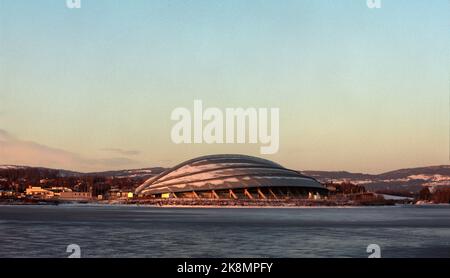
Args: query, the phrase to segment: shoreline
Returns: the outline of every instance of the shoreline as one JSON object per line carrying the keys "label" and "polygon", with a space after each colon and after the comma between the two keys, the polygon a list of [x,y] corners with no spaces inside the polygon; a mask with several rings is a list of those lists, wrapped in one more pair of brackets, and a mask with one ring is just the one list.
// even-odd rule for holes
{"label": "shoreline", "polygon": [[[357,205],[325,206],[237,206],[223,206],[213,205],[209,206],[205,205],[164,205],[160,206],[156,205],[128,204],[110,204],[88,203],[64,203],[56,205],[46,204],[10,204],[0,203],[0,207],[25,207],[29,206],[44,207],[128,207],[151,208],[162,208],[160,209],[169,208],[175,208],[206,209],[271,209],[314,209],[321,208],[325,209],[348,208],[364,208],[397,207],[406,206],[401,204],[397,205],[388,205],[366,206]],[[408,205],[411,206],[423,206],[421,205]]]}
{"label": "shoreline", "polygon": [[222,200],[177,200],[166,200],[157,199],[153,200],[127,200],[105,201],[91,201],[87,202],[51,200],[16,201],[18,200],[0,201],[0,206],[60,206],[65,207],[76,206],[109,207],[126,207],[171,208],[222,208],[226,209],[239,208],[317,208],[352,208],[375,207],[390,207],[402,205],[418,206],[437,205],[439,204],[419,204],[396,202],[391,201],[368,203],[363,203],[352,201],[340,201],[292,199],[290,200],[244,200],[240,201]]}
{"label": "shoreline", "polygon": [[130,207],[153,208],[190,208],[207,209],[211,208],[216,209],[239,209],[248,208],[252,209],[261,208],[274,209],[278,208],[283,209],[303,209],[326,208],[365,208],[370,207],[374,208],[401,207],[450,207],[450,204],[444,203],[434,203],[392,202],[392,201],[380,203],[364,204],[352,201],[341,202],[337,203],[324,200],[297,200],[293,199],[289,200],[276,200],[275,205],[273,200],[257,200],[237,202],[227,202],[231,200],[207,200],[207,202],[199,203],[194,200],[167,200],[155,199],[148,203],[146,200],[126,200],[104,201],[72,201],[50,200],[32,200],[34,202],[13,200],[6,201],[0,199],[0,207],[21,206],[37,206],[86,207]]}
{"label": "shoreline", "polygon": [[25,207],[29,206],[46,207],[125,207],[150,208],[173,209],[248,209],[330,209],[375,208],[391,208],[395,207],[399,208],[404,207],[450,207],[450,204],[406,204],[384,205],[340,205],[332,206],[334,205],[326,206],[243,206],[235,205],[237,206],[199,205],[164,205],[160,206],[156,205],[138,204],[121,204],[99,203],[62,203],[57,205],[49,204],[9,204],[0,202],[0,207]]}

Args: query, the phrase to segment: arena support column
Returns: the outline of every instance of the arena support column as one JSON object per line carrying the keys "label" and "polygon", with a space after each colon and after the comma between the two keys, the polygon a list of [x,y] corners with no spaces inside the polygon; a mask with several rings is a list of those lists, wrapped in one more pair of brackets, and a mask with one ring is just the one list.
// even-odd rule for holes
{"label": "arena support column", "polygon": [[257,191],[259,195],[262,199],[267,199],[267,198],[260,189],[261,188],[257,188]]}
{"label": "arena support column", "polygon": [[244,193],[249,199],[253,199],[253,197],[247,189],[247,188],[244,189]]}
{"label": "arena support column", "polygon": [[217,193],[214,191],[216,190],[212,190],[212,194],[213,198],[218,199],[219,199],[219,197]]}
{"label": "arena support column", "polygon": [[238,199],[236,195],[235,194],[232,189],[229,189],[229,192],[230,198],[237,199]]}
{"label": "arena support column", "polygon": [[269,193],[276,199],[278,199],[277,195],[273,192],[271,188],[268,188]]}

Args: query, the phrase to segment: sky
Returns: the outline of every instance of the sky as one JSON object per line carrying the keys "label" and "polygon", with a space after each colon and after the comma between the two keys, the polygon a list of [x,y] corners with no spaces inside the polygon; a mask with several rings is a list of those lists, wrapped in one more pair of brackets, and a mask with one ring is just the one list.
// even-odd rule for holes
{"label": "sky", "polygon": [[[84,171],[92,171],[174,165],[196,156],[221,153],[239,153],[267,158],[290,168],[302,170],[339,170],[374,173],[409,167],[449,164],[450,1],[444,0],[383,0],[381,9],[368,9],[365,0],[229,0],[225,1],[211,0],[81,0],[81,9],[68,9],[64,0],[0,0],[0,164],[30,165]],[[280,112],[280,150],[275,154],[261,156],[259,144],[173,144],[169,134],[173,125],[170,114],[177,107],[193,108],[194,99],[202,100],[205,107],[278,107]]]}

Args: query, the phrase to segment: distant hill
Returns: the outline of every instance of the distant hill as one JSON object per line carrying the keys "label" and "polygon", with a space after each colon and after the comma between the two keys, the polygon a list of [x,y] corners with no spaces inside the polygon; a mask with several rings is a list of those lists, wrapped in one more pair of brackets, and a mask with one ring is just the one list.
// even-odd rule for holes
{"label": "distant hill", "polygon": [[[329,182],[341,182],[345,181],[364,186],[367,190],[376,191],[382,190],[405,191],[416,193],[421,190],[424,186],[430,186],[434,187],[441,186],[450,186],[450,165],[443,165],[439,166],[435,166],[401,169],[380,174],[353,173],[344,171],[301,171],[304,175],[311,176],[324,183]],[[154,167],[138,169],[130,169],[109,171],[85,173],[59,169],[52,169],[48,168],[10,165],[0,165],[0,180],[6,181],[11,178],[15,179],[19,178],[28,179],[51,179],[55,178],[93,176],[123,178],[134,180],[143,180],[151,177],[163,172],[167,168],[158,167]]]}
{"label": "distant hill", "polygon": [[370,179],[374,177],[375,177],[375,175],[360,173],[353,173],[345,171],[301,171],[301,173],[305,174],[305,175],[313,177],[317,179],[325,181],[332,180],[359,180]]}
{"label": "distant hill", "polygon": [[121,178],[148,178],[158,174],[165,170],[165,168],[159,167],[136,169],[119,170],[98,172],[84,173],[60,169],[55,169],[40,167],[19,166],[13,165],[0,165],[0,178],[18,177],[21,178],[41,178],[39,179],[52,178],[77,177],[90,176],[112,177]]}
{"label": "distant hill", "polygon": [[78,172],[59,169],[53,169],[41,167],[20,166],[14,165],[0,165],[0,178],[8,178],[12,177],[17,178],[33,178],[37,177],[44,178],[70,177],[74,177],[79,176],[84,174]]}
{"label": "distant hill", "polygon": [[304,174],[315,178],[322,182],[341,182],[346,181],[362,185],[367,189],[372,191],[383,190],[402,190],[412,192],[418,192],[425,186],[430,186],[434,187],[441,186],[450,186],[450,165],[441,165],[439,166],[435,166],[411,168],[395,170],[376,175],[359,173],[353,173],[342,171],[300,171]]}
{"label": "distant hill", "polygon": [[96,172],[84,174],[87,175],[92,175],[109,177],[124,178],[148,178],[156,175],[166,170],[166,168],[160,167],[154,167],[150,168],[133,169],[125,170],[118,170],[112,171]]}

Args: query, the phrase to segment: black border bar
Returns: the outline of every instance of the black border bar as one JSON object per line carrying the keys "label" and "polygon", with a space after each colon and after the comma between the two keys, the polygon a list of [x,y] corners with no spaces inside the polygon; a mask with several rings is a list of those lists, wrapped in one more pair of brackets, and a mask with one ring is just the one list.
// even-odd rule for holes
{"label": "black border bar", "polygon": [[[22,277],[22,275],[34,275],[50,277],[79,276],[85,275],[114,276],[119,276],[127,278],[131,275],[139,277],[154,277],[154,275],[168,275],[206,277],[222,276],[221,277],[241,275],[274,276],[289,274],[294,274],[302,276],[307,275],[370,275],[423,275],[427,276],[435,274],[450,274],[450,259],[318,259],[270,259],[266,258],[232,259],[192,259],[188,258],[164,259],[157,258],[153,259],[105,259],[0,259],[0,266],[1,276],[12,275],[7,277]],[[222,272],[223,267],[238,264],[249,266],[256,263],[273,264],[269,273],[267,268],[249,272]],[[209,276],[204,273],[179,272],[181,265],[211,265]],[[232,270],[237,270],[235,266]]]}

